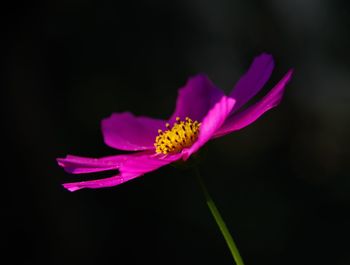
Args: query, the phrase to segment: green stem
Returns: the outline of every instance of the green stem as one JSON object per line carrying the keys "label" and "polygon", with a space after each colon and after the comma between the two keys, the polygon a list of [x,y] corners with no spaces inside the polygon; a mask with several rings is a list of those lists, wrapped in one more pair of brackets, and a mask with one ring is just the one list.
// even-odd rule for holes
{"label": "green stem", "polygon": [[203,181],[197,166],[195,166],[195,170],[197,179],[205,196],[206,202],[223,236],[234,259],[237,265],[244,265],[243,261],[236,245],[223,219],[214,202],[209,194],[205,185]]}

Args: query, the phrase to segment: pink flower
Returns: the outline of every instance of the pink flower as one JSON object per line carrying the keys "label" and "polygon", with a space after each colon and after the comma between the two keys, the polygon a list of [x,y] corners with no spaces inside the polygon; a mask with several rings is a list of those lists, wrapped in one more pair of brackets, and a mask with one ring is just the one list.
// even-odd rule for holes
{"label": "pink flower", "polygon": [[64,158],[57,158],[58,164],[70,173],[76,174],[115,170],[120,171],[117,175],[103,179],[69,183],[62,185],[69,190],[73,191],[84,188],[100,188],[118,185],[164,166],[180,159],[187,160],[191,155],[199,150],[205,143],[214,138],[222,136],[245,127],[252,123],[268,110],[278,105],[283,95],[285,87],[292,74],[292,69],[258,102],[241,111],[242,106],[258,93],[270,77],[274,64],[272,56],[267,54],[263,54],[255,58],[247,73],[244,74],[235,86],[231,93],[227,96],[219,89],[204,75],[198,75],[190,78],[185,86],[179,90],[175,111],[168,121],[146,117],[137,117],[128,112],[120,113],[115,113],[102,121],[102,131],[105,143],[112,148],[136,152],[100,158],[88,158],[69,155]]}

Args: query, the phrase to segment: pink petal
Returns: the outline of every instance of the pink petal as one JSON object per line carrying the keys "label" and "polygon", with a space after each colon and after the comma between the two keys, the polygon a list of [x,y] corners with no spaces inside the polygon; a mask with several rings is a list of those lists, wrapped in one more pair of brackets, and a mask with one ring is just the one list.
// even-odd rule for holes
{"label": "pink petal", "polygon": [[78,182],[70,183],[63,184],[64,187],[71,191],[75,191],[84,188],[96,188],[109,187],[118,185],[152,171],[177,160],[182,156],[179,154],[164,156],[157,155],[153,152],[147,151],[145,152],[141,152],[128,155],[123,155],[124,159],[118,163],[119,170],[119,174],[115,176],[103,179]]}
{"label": "pink petal", "polygon": [[72,192],[83,188],[97,188],[110,187],[118,185],[124,182],[122,177],[118,175],[112,177],[98,180],[94,180],[78,182],[68,183],[63,184],[63,187],[67,189]]}
{"label": "pink petal", "polygon": [[212,82],[204,75],[196,75],[188,80],[185,86],[179,90],[175,110],[170,120],[169,121],[171,124],[175,121],[176,117],[180,117],[182,119],[189,117],[194,120],[201,121],[207,113],[222,96],[224,95],[222,91],[214,86]]}
{"label": "pink petal", "polygon": [[162,155],[157,154],[153,153],[144,154],[139,156],[135,156],[127,160],[123,163],[119,169],[123,177],[127,180],[136,176],[143,175],[145,173],[150,172],[159,168],[175,161],[181,158],[181,153],[176,154]]}
{"label": "pink petal", "polygon": [[220,101],[215,104],[214,106],[208,113],[203,120],[201,124],[200,131],[197,141],[188,149],[183,150],[183,159],[186,160],[190,155],[194,153],[202,146],[208,141],[212,138],[213,134],[223,125],[226,119],[230,114],[235,103],[235,100],[229,97],[223,96]]}
{"label": "pink petal", "polygon": [[115,113],[110,116],[102,121],[102,131],[105,143],[109,146],[116,149],[133,151],[142,150],[154,149],[154,144],[155,138],[158,134],[158,129],[164,129],[166,121],[162,120],[145,117],[136,117],[130,113],[126,112],[124,113]]}
{"label": "pink petal", "polygon": [[232,111],[233,112],[237,110],[247,102],[258,93],[267,81],[271,74],[274,67],[274,64],[272,56],[268,54],[262,54],[255,58],[249,69],[240,79],[235,86],[233,90],[229,95],[237,101]]}
{"label": "pink petal", "polygon": [[230,116],[221,128],[215,133],[214,137],[218,137],[240,129],[245,127],[252,123],[256,120],[264,113],[270,109],[278,105],[282,98],[286,84],[288,83],[292,75],[293,71],[294,70],[290,70],[268,94],[261,100],[255,104],[243,111],[237,114]]}
{"label": "pink petal", "polygon": [[68,155],[64,158],[58,158],[57,161],[60,166],[64,168],[66,172],[75,174],[79,174],[97,172],[109,170],[118,169],[120,165],[127,157],[126,155],[122,155],[112,156],[100,158],[90,158]]}

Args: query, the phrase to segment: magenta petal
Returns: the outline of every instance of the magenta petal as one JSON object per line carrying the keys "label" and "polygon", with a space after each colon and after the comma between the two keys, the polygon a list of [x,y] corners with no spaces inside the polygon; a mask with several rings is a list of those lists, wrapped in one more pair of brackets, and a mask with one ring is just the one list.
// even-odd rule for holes
{"label": "magenta petal", "polygon": [[57,161],[60,166],[64,168],[66,172],[75,174],[79,174],[97,172],[109,170],[118,169],[122,161],[124,161],[127,157],[126,155],[122,155],[112,156],[100,158],[90,158],[68,155],[64,158],[58,158]]}
{"label": "magenta petal", "polygon": [[164,129],[166,121],[162,120],[145,117],[136,117],[130,113],[126,112],[124,113],[115,113],[110,116],[102,121],[102,131],[105,143],[109,146],[117,149],[133,151],[142,150],[154,149],[154,144],[155,138],[158,134],[158,129]]}
{"label": "magenta petal", "polygon": [[157,169],[168,164],[173,162],[181,158],[181,153],[166,155],[161,155],[153,153],[151,154],[147,154],[136,156],[126,160],[119,169],[121,173],[121,176],[123,176],[125,181],[126,181]]}
{"label": "magenta petal", "polygon": [[193,120],[201,121],[207,113],[214,105],[224,94],[221,90],[215,87],[213,83],[209,80],[207,76],[203,75],[198,75],[189,79],[184,87],[179,90],[175,110],[169,122],[172,123],[175,121],[176,117],[180,117],[182,119],[189,117]]}
{"label": "magenta petal", "polygon": [[71,191],[75,191],[84,188],[98,188],[109,187],[118,185],[152,171],[177,160],[182,156],[179,154],[164,156],[157,155],[153,152],[147,152],[149,151],[125,155],[124,156],[125,159],[119,163],[119,174],[115,176],[103,179],[78,182],[71,183],[67,183],[63,185],[66,188]]}
{"label": "magenta petal", "polygon": [[83,188],[99,188],[115,186],[120,184],[124,182],[122,177],[118,175],[112,177],[98,180],[94,180],[78,182],[68,183],[63,184],[64,188],[65,188],[72,192]]}
{"label": "magenta petal", "polygon": [[194,153],[202,146],[211,139],[214,134],[224,123],[226,119],[230,114],[235,103],[235,100],[229,97],[223,96],[220,101],[215,104],[214,106],[208,113],[203,120],[201,124],[199,135],[197,141],[188,149],[183,150],[183,159],[186,160],[190,155]]}
{"label": "magenta petal", "polygon": [[286,84],[288,83],[292,75],[293,71],[294,70],[290,70],[268,94],[261,100],[255,104],[240,113],[230,116],[221,128],[216,132],[214,137],[221,136],[240,129],[245,127],[252,123],[256,120],[264,113],[270,109],[278,105],[282,98]]}
{"label": "magenta petal", "polygon": [[272,56],[268,54],[262,54],[255,58],[249,69],[240,79],[235,86],[233,90],[229,95],[237,101],[232,111],[233,112],[237,110],[247,102],[258,93],[267,81],[271,74],[274,67],[274,64]]}

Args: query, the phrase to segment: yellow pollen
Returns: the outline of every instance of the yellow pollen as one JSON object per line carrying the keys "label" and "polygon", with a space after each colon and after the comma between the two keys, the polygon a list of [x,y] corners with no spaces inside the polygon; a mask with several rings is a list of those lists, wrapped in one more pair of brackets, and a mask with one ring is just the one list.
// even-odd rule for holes
{"label": "yellow pollen", "polygon": [[162,130],[158,130],[158,136],[156,137],[154,145],[156,149],[156,154],[164,154],[175,153],[179,152],[185,148],[189,147],[198,139],[199,129],[201,124],[197,121],[192,121],[190,118],[186,117],[184,122],[178,117],[177,117],[175,122],[172,127],[167,122],[166,127],[168,129],[163,132]]}

